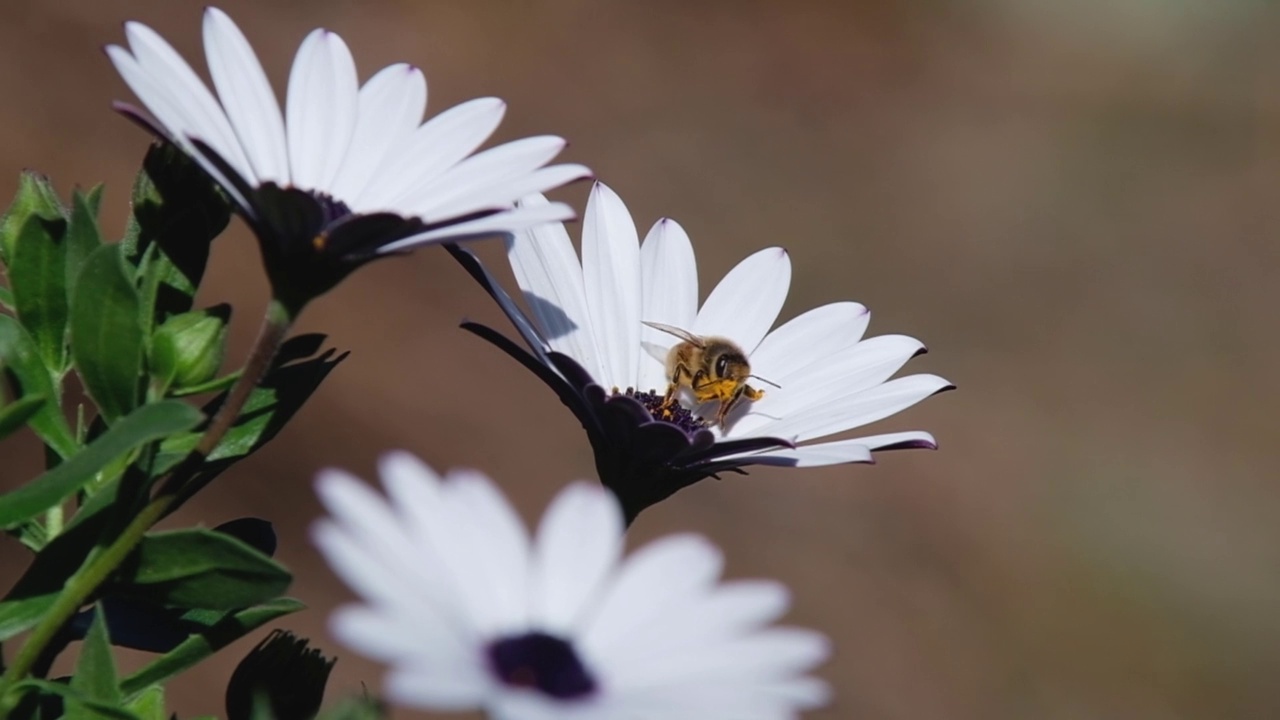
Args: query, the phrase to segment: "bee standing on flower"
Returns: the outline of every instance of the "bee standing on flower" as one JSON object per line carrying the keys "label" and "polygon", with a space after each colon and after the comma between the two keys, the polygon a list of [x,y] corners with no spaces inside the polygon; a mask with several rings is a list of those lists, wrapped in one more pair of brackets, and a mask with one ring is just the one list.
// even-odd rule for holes
{"label": "bee standing on flower", "polygon": [[678,393],[681,388],[689,388],[698,404],[719,400],[719,405],[713,425],[723,427],[726,416],[744,396],[753,402],[764,398],[764,391],[753,388],[745,382],[751,376],[777,387],[774,383],[752,374],[748,358],[740,346],[726,338],[715,336],[699,336],[677,327],[643,320],[645,325],[679,338],[683,340],[668,351],[665,361],[666,372],[670,382],[661,409],[667,413],[678,401]]}

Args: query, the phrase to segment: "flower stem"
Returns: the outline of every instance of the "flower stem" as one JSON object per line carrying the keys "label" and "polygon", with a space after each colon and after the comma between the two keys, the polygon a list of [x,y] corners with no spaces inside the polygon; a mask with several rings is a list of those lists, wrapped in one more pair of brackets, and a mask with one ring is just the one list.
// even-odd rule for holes
{"label": "flower stem", "polygon": [[287,333],[293,318],[283,305],[274,300],[269,305],[257,338],[237,381],[194,449],[171,474],[154,498],[139,512],[113,541],[99,552],[92,554],[74,575],[69,578],[53,604],[43,615],[30,636],[0,680],[0,719],[8,714],[12,700],[6,695],[13,685],[25,677],[48,644],[63,626],[126,559],[153,524],[165,516],[179,497],[183,482],[204,460],[228,432],[254,388],[265,373]]}

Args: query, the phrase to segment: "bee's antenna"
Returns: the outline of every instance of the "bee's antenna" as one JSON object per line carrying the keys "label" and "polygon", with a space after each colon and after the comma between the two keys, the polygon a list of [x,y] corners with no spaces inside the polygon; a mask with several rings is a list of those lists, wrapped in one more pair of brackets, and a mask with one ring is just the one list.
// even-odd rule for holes
{"label": "bee's antenna", "polygon": [[764,378],[758,375],[752,374],[747,377],[755,378],[776,388],[781,389],[780,385]]}

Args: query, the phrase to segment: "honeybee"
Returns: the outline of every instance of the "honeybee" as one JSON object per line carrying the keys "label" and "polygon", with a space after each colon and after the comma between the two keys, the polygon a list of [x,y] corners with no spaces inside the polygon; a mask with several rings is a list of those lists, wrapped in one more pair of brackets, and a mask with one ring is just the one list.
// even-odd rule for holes
{"label": "honeybee", "polygon": [[666,373],[670,382],[662,406],[669,407],[676,402],[676,396],[681,388],[690,388],[698,404],[718,399],[719,405],[713,425],[722,425],[729,412],[744,396],[753,402],[764,397],[764,391],[756,389],[746,383],[747,378],[753,377],[778,388],[776,384],[752,374],[746,354],[739,345],[726,338],[714,336],[699,336],[679,328],[655,322],[642,321],[645,325],[677,337],[682,341],[669,350],[665,360]]}

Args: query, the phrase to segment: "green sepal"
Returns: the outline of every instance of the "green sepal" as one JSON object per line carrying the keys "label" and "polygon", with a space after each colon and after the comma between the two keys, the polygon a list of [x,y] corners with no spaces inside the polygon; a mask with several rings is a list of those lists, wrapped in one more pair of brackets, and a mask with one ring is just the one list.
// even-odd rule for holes
{"label": "green sepal", "polygon": [[65,220],[67,215],[48,177],[34,171],[26,170],[21,173],[18,188],[13,201],[0,221],[0,260],[9,265],[13,256],[13,249],[20,230],[30,217],[37,216],[49,221]]}
{"label": "green sepal", "polygon": [[104,245],[95,250],[85,261],[72,295],[70,323],[72,353],[76,367],[90,395],[96,403],[102,416],[110,423],[125,415],[137,406],[140,398],[139,389],[145,340],[139,317],[140,305],[138,294],[120,256],[120,245]]}
{"label": "green sepal", "polygon": [[232,610],[247,607],[276,598],[287,589],[293,577],[288,571],[265,554],[232,536],[209,529],[199,528],[148,533],[121,569],[118,578],[112,585],[112,592],[162,605],[187,609]]}
{"label": "green sepal", "polygon": [[47,398],[47,402],[27,421],[31,428],[62,458],[70,457],[78,451],[79,446],[59,406],[60,394],[38,353],[33,339],[14,317],[0,314],[0,365],[12,376],[19,391],[18,398],[37,397]]}
{"label": "green sepal", "polygon": [[66,720],[91,720],[102,717],[93,707],[86,705],[86,701],[114,708],[121,704],[122,696],[118,683],[111,645],[102,607],[98,604],[94,610],[94,617],[82,644],[80,655],[69,685],[77,697],[73,699],[68,698],[66,705]]}
{"label": "green sepal", "polygon": [[163,682],[196,665],[222,648],[271,621],[306,608],[302,603],[291,598],[278,598],[257,606],[229,612],[193,611],[184,614],[183,619],[204,624],[206,629],[192,635],[178,646],[122,680],[120,686],[127,699],[132,699],[148,687]]}
{"label": "green sepal", "polygon": [[24,486],[0,496],[0,528],[12,528],[62,502],[72,494],[95,479],[97,473],[122,456],[150,442],[190,430],[203,420],[202,412],[181,401],[163,401],[144,406],[109,428],[81,451]]}
{"label": "green sepal", "polygon": [[362,695],[343,698],[324,710],[317,716],[317,720],[380,720],[388,715],[386,707],[376,698],[366,693]]}
{"label": "green sepal", "polygon": [[66,267],[66,239],[67,223],[63,219],[49,220],[33,214],[20,226],[10,254],[9,274],[17,315],[32,337],[44,364],[55,377],[60,376],[67,367],[66,338],[68,313]]}

